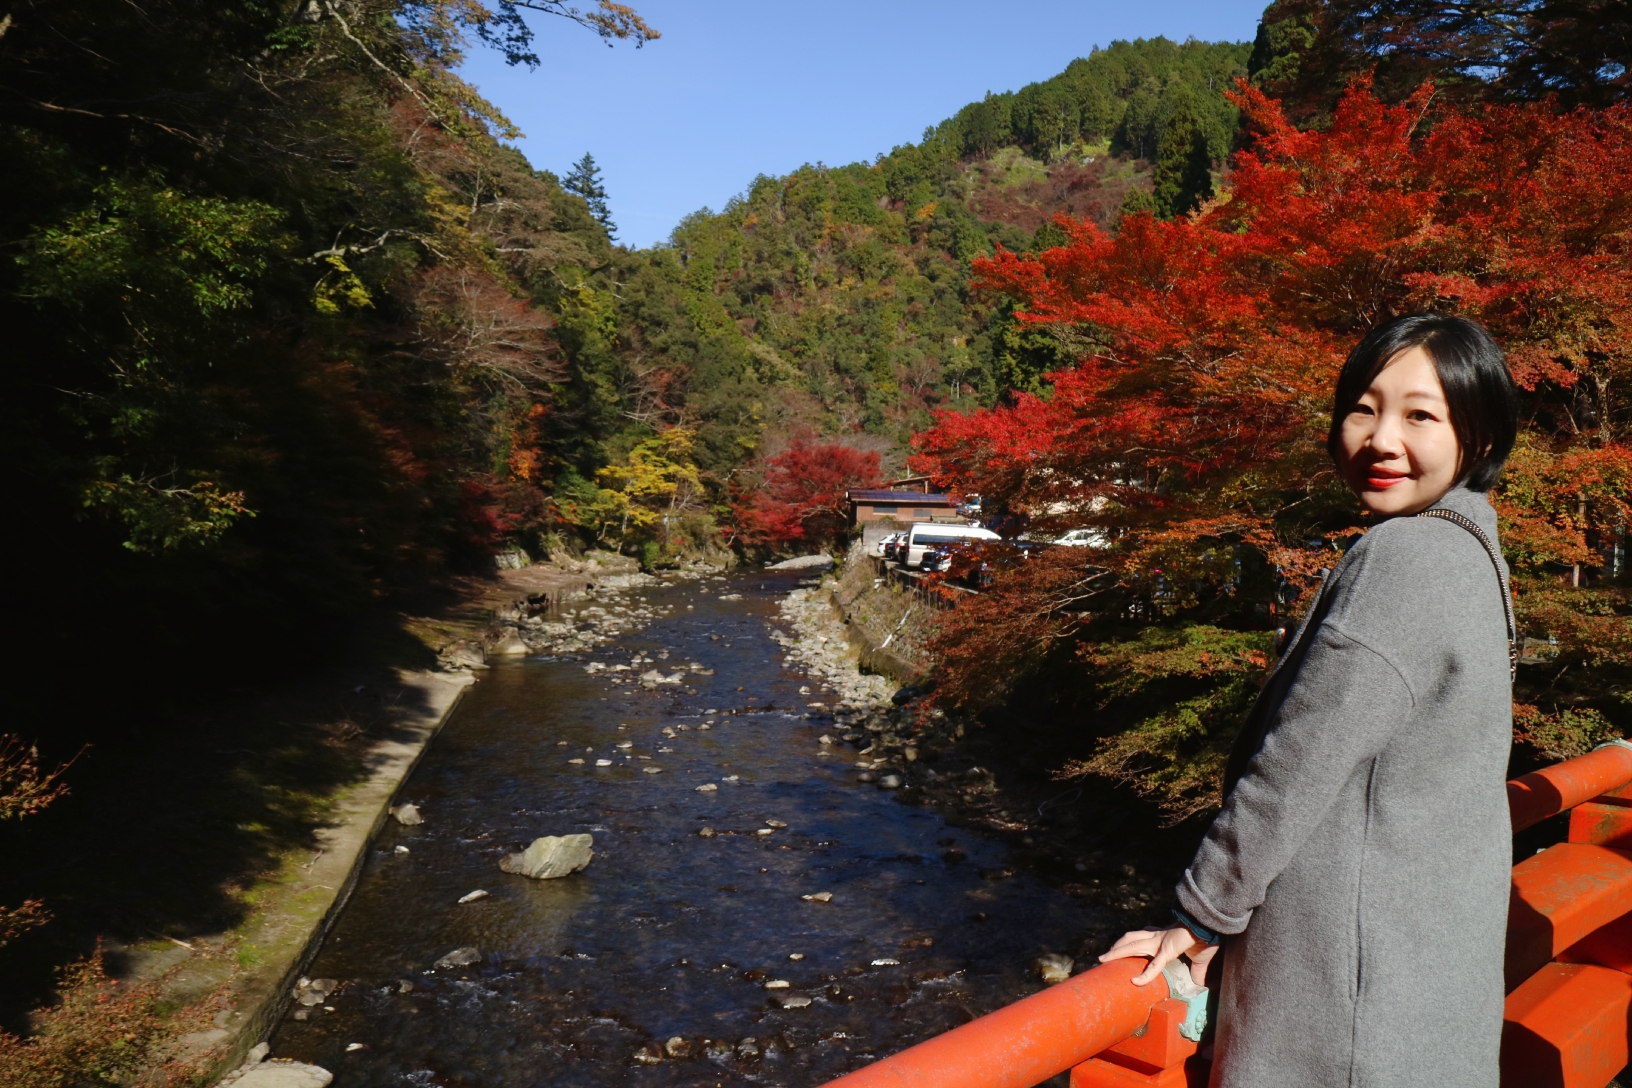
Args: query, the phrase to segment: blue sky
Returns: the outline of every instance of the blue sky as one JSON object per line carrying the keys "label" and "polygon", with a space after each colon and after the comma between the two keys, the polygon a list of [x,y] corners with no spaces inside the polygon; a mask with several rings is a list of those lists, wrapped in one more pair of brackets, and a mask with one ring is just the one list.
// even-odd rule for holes
{"label": "blue sky", "polygon": [[588,150],[601,166],[620,240],[641,247],[665,240],[680,218],[704,206],[719,209],[761,173],[780,176],[809,161],[836,165],[867,159],[908,141],[987,91],[1011,90],[1058,73],[1072,59],[1120,37],[1250,41],[1266,0],[1144,0],[1132,2],[1038,0],[913,2],[842,0],[797,4],[782,0],[632,0],[634,7],[664,36],[639,51],[622,42],[609,49],[594,35],[558,18],[532,16],[541,64],[536,70],[509,68],[491,51],[473,49],[463,72],[527,134],[518,145],[536,167],[562,174]]}

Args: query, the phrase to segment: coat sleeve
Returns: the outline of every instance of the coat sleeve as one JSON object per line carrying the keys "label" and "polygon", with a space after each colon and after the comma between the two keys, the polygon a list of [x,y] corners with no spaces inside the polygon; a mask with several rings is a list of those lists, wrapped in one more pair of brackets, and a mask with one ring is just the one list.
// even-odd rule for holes
{"label": "coat sleeve", "polygon": [[1226,935],[1243,932],[1274,878],[1288,865],[1358,767],[1381,752],[1395,729],[1408,719],[1415,701],[1406,679],[1382,652],[1346,632],[1330,615],[1319,627],[1256,756],[1235,786],[1175,891],[1183,909],[1204,925]]}

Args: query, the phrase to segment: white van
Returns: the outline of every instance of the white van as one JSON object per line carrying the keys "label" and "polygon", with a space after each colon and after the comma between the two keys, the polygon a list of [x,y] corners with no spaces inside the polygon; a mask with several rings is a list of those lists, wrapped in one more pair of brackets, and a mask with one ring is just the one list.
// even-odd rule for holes
{"label": "white van", "polygon": [[903,553],[902,564],[909,568],[921,568],[925,547],[965,540],[993,541],[1001,539],[998,534],[986,529],[962,524],[917,523],[910,530]]}

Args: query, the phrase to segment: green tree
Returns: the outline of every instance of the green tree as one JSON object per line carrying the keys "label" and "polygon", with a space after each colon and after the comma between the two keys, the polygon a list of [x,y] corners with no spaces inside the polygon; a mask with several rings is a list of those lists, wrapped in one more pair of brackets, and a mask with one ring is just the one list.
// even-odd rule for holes
{"label": "green tree", "polygon": [[1171,97],[1166,118],[1162,123],[1157,147],[1152,198],[1155,213],[1162,218],[1171,218],[1190,213],[1212,196],[1211,163],[1207,140],[1193,94],[1182,84]]}
{"label": "green tree", "polygon": [[604,228],[610,238],[615,238],[616,226],[612,219],[607,199],[607,194],[601,179],[600,171],[591,154],[586,152],[582,159],[576,163],[563,181],[563,188],[583,198],[597,222]]}

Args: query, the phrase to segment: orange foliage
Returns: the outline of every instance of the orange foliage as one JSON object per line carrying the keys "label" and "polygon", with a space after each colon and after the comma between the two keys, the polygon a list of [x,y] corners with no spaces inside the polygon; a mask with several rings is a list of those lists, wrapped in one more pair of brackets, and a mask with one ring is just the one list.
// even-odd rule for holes
{"label": "orange foliage", "polygon": [[[1109,543],[1092,557],[1121,587],[1094,610],[1042,609],[1030,598],[1061,577],[1052,565],[1031,566],[1033,587],[998,581],[996,594],[1013,593],[1040,644],[1098,622],[1276,624],[1283,607],[1363,524],[1322,448],[1333,379],[1349,347],[1380,320],[1423,309],[1460,313],[1485,323],[1502,344],[1528,397],[1527,424],[1497,499],[1528,634],[1573,645],[1573,659],[1627,667],[1627,600],[1625,590],[1602,582],[1592,603],[1558,588],[1564,563],[1591,571],[1627,532],[1632,459],[1632,108],[1562,112],[1549,103],[1436,110],[1431,85],[1396,107],[1382,103],[1363,80],[1345,93],[1329,130],[1298,131],[1263,93],[1241,83],[1236,97],[1258,138],[1236,157],[1223,194],[1192,217],[1166,222],[1136,214],[1113,235],[1088,222],[1058,218],[1068,243],[1035,256],[1003,252],[975,264],[981,286],[1018,300],[1021,318],[1093,346],[1075,366],[1050,375],[1052,393],[965,415],[945,411],[917,441],[912,465],[950,488],[1031,513],[1034,531],[1095,525]],[[949,692],[993,690],[982,662],[1015,656],[1014,620],[989,636],[980,624],[949,617],[941,638]]]}

